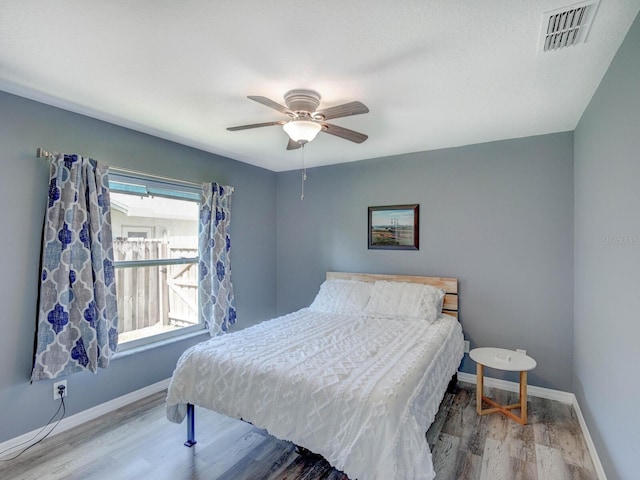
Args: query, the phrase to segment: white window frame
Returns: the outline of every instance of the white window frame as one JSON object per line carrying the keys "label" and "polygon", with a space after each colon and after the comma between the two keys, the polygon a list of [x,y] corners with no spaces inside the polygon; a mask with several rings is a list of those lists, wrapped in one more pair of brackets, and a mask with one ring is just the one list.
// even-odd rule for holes
{"label": "white window frame", "polygon": [[[201,190],[198,186],[175,180],[157,177],[140,173],[126,173],[115,170],[109,173],[110,190],[115,192],[136,195],[160,196],[180,200],[191,200],[198,203],[195,199],[200,197]],[[198,291],[198,303],[197,324],[158,334],[129,341],[118,345],[118,353],[155,344],[163,344],[176,337],[190,336],[205,331],[206,326],[202,319],[199,310],[200,300]],[[168,265],[193,264],[198,265],[199,258],[196,256],[173,259],[161,259],[122,261],[114,261],[114,269],[125,268],[148,267]],[[125,185],[129,185],[133,187],[130,191],[124,191]],[[142,192],[142,188],[146,188],[146,192]]]}

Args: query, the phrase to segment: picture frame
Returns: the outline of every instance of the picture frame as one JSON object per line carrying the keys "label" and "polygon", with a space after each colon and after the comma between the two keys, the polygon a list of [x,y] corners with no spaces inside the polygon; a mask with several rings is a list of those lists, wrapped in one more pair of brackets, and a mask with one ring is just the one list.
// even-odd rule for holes
{"label": "picture frame", "polygon": [[404,205],[378,206],[372,206],[368,207],[368,249],[403,250],[419,250],[419,204],[406,204]]}

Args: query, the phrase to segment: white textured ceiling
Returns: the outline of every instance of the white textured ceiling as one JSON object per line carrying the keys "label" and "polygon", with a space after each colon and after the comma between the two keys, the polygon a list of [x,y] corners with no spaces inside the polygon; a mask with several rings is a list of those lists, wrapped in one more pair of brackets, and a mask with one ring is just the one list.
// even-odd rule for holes
{"label": "white textured ceiling", "polygon": [[[359,145],[323,133],[305,148],[306,164],[316,166],[574,129],[639,10],[640,0],[602,0],[586,43],[551,53],[538,54],[538,41],[543,12],[576,3],[571,0],[405,0],[401,1],[331,0],[302,1],[290,0],[184,0],[177,2],[151,0],[59,0],[0,0],[0,89],[276,171],[300,168],[300,151],[286,151],[287,135],[277,126],[229,133],[225,127],[284,119],[279,113],[245,98],[249,95],[262,95],[283,104],[282,95],[291,88],[313,88],[322,94],[321,108],[359,99],[371,109],[369,114],[333,120],[335,124],[368,134],[370,139]],[[57,145],[41,145],[55,150]]]}

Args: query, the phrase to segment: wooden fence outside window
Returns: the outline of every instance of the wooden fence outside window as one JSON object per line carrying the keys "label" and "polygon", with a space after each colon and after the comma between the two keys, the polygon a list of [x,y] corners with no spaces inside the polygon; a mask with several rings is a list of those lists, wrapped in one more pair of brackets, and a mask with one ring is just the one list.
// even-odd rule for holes
{"label": "wooden fence outside window", "polygon": [[[191,242],[175,242],[171,239],[149,239],[119,238],[113,241],[114,257],[116,264],[116,280],[119,322],[119,333],[129,332],[148,327],[160,326],[167,327],[180,327],[198,324],[198,268],[196,259],[189,263],[167,264],[166,260],[160,265],[153,265],[155,259],[174,259],[178,260],[197,257],[197,247]],[[147,265],[139,266],[125,266],[116,262],[142,261]]]}

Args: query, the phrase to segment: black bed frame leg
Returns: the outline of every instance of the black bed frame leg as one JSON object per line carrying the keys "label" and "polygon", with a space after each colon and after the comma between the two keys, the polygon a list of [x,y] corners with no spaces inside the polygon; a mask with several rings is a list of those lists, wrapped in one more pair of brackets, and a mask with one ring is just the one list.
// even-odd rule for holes
{"label": "black bed frame leg", "polygon": [[185,446],[190,447],[194,446],[197,443],[195,439],[195,413],[193,404],[187,404],[187,440],[184,444]]}
{"label": "black bed frame leg", "polygon": [[447,393],[456,393],[457,382],[458,380],[457,375],[457,371],[453,376],[449,383],[447,387]]}

